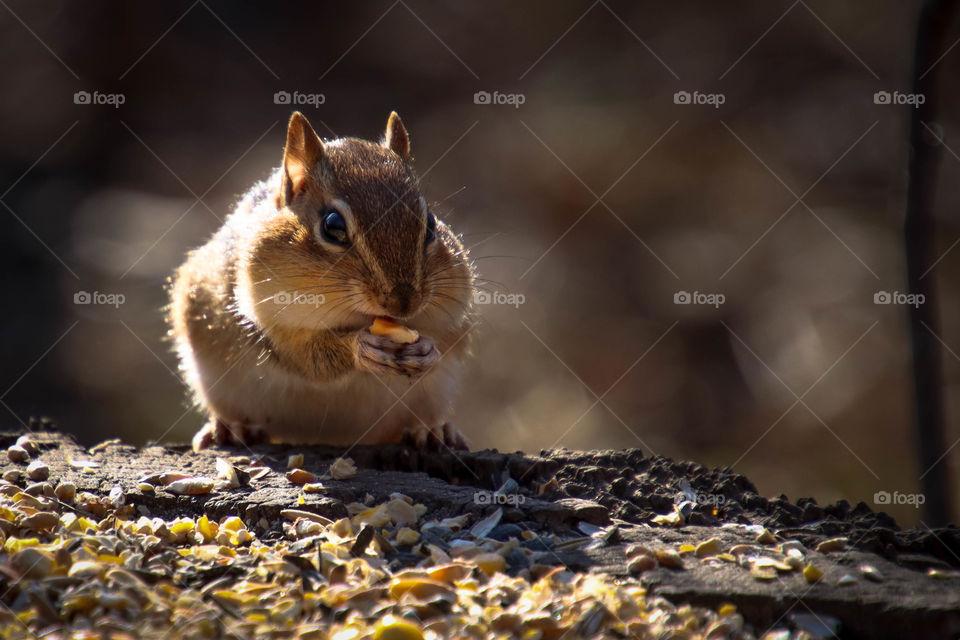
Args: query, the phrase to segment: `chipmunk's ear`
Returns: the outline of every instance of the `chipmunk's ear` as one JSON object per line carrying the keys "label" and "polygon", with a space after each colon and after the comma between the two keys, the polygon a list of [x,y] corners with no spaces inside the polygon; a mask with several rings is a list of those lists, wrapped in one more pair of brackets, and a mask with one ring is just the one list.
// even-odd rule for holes
{"label": "chipmunk's ear", "polygon": [[307,187],[311,179],[316,179],[316,167],[323,155],[324,149],[323,143],[303,114],[299,112],[294,112],[289,122],[283,160],[283,175],[281,196],[283,205],[289,204],[296,195],[303,192]]}
{"label": "chipmunk's ear", "polygon": [[409,160],[410,154],[410,147],[409,136],[399,116],[396,111],[392,111],[389,116],[383,141],[383,145],[396,153],[404,160]]}

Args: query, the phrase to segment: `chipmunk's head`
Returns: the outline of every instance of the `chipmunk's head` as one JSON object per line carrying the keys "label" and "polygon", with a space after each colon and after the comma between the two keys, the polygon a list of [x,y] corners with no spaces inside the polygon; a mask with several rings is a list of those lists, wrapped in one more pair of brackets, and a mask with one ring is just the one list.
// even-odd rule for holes
{"label": "chipmunk's head", "polygon": [[292,308],[283,322],[293,319],[295,324],[350,329],[368,326],[373,316],[389,316],[417,326],[442,317],[459,319],[468,311],[472,293],[472,277],[465,250],[448,226],[434,216],[421,193],[411,162],[409,135],[396,112],[391,113],[381,143],[346,137],[322,142],[303,114],[295,112],[289,123],[276,204],[282,215],[271,249],[265,253],[260,279],[300,293],[322,294],[322,299],[308,296],[308,312]]}

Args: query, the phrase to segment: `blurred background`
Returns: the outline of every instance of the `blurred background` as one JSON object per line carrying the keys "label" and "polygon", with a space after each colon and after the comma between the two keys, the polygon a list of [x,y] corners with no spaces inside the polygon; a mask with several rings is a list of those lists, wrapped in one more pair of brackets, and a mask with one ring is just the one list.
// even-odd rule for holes
{"label": "blurred background", "polygon": [[[380,137],[391,108],[403,114],[429,202],[465,238],[492,295],[482,300],[480,337],[459,403],[458,424],[480,448],[635,448],[744,472],[766,494],[873,502],[875,491],[916,493],[921,474],[914,455],[906,306],[874,303],[905,288],[900,234],[906,179],[908,94],[917,3],[891,0],[855,5],[813,0],[765,2],[444,2],[138,3],[5,0],[0,11],[3,93],[0,97],[0,239],[4,302],[0,395],[6,427],[49,414],[87,445],[105,439],[187,441],[203,420],[188,408],[162,318],[165,280],[189,249],[203,243],[246,189],[280,162],[286,120],[294,107],[304,111],[322,136]],[[959,156],[945,148],[939,175],[937,261],[929,274],[940,286],[949,444],[960,438],[960,346]],[[940,59],[942,121],[930,126],[958,151],[960,46]],[[920,520],[915,507],[882,506],[906,525]]]}

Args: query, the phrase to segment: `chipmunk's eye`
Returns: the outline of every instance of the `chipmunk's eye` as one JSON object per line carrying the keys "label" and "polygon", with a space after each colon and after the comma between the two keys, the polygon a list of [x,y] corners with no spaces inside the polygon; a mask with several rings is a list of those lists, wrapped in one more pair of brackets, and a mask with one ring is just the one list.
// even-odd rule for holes
{"label": "chipmunk's eye", "polygon": [[349,240],[346,221],[341,213],[333,209],[329,209],[321,212],[321,234],[324,240],[333,244],[344,246],[349,244]]}
{"label": "chipmunk's eye", "polygon": [[427,227],[425,243],[429,244],[436,240],[436,220],[433,214],[428,214],[427,219]]}

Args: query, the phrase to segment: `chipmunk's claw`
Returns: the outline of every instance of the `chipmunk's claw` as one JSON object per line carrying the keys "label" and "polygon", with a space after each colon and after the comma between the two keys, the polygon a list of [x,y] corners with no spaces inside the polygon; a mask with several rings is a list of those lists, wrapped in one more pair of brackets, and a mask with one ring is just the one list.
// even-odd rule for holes
{"label": "chipmunk's claw", "polygon": [[402,443],[421,450],[432,451],[441,451],[447,449],[469,451],[469,443],[463,434],[449,423],[445,423],[438,431],[429,428],[421,423],[414,427],[405,430],[402,435]]}
{"label": "chipmunk's claw", "polygon": [[439,360],[440,355],[432,339],[422,335],[417,341],[409,344],[398,343],[385,336],[375,335],[366,330],[359,334],[358,345],[359,364],[365,369],[374,373],[392,373],[415,377],[423,374]]}
{"label": "chipmunk's claw", "polygon": [[224,446],[248,446],[268,442],[269,438],[264,430],[258,426],[241,423],[232,423],[228,424],[218,419],[211,418],[211,420],[195,434],[192,440],[193,451],[198,451],[215,445]]}

